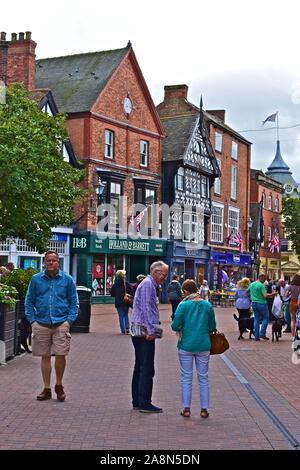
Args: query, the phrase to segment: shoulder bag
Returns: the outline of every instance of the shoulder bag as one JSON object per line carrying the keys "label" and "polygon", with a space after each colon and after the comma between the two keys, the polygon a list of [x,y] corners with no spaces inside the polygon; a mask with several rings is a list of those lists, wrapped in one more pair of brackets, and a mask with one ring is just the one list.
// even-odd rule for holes
{"label": "shoulder bag", "polygon": [[219,332],[217,330],[211,333],[210,332],[210,336],[211,346],[210,355],[220,354],[224,353],[228,348],[229,350],[229,344],[224,334]]}
{"label": "shoulder bag", "polygon": [[132,295],[127,293],[126,290],[126,282],[124,278],[124,282],[125,294],[123,300],[123,302],[131,307],[133,306],[133,302],[134,298]]}

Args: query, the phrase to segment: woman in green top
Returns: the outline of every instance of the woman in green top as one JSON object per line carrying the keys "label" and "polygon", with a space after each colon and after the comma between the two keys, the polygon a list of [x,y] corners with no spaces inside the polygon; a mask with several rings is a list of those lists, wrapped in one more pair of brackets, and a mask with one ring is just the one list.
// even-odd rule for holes
{"label": "woman in green top", "polygon": [[211,346],[209,333],[216,330],[216,322],[213,306],[207,301],[203,300],[197,292],[197,284],[192,280],[185,280],[182,285],[182,290],[184,294],[184,299],[179,305],[176,310],[174,319],[171,325],[172,330],[179,332],[179,340],[177,345],[181,371],[182,407],[181,415],[185,417],[190,417],[190,410],[192,394],[193,364],[195,358],[195,362],[198,380],[200,397],[201,417],[206,418],[209,416],[208,410],[209,406],[209,393],[208,370]]}

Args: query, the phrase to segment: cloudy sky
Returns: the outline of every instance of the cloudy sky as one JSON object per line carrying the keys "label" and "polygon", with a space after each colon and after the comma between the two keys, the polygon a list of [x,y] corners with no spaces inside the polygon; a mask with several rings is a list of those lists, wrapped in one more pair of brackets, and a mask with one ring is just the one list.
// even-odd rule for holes
{"label": "cloudy sky", "polygon": [[252,142],[252,168],[257,168],[265,171],[274,158],[277,138],[274,123],[267,123],[262,127],[262,122],[270,113],[279,112],[279,134],[282,155],[293,172],[294,179],[300,184],[300,103],[299,12],[294,1],[265,0],[246,2],[235,0],[215,0],[211,2],[199,0],[154,0],[147,2],[140,0],[88,0],[84,2],[76,0],[53,0],[44,7],[37,0],[16,1],[1,6],[1,31],[5,31],[9,40],[12,32],[32,31],[32,37],[37,43],[36,53],[38,58],[121,48],[130,40],[154,102],[156,106],[164,99],[164,85],[186,84],[189,88],[188,100],[199,106],[201,93],[203,95],[204,109],[226,109],[226,122]]}

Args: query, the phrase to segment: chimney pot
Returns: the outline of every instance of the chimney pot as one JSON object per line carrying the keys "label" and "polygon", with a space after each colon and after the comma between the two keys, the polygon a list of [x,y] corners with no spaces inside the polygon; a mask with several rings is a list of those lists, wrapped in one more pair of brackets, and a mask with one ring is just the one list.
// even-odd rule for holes
{"label": "chimney pot", "polygon": [[12,41],[16,41],[17,39],[17,34],[16,33],[12,33],[11,35],[11,39]]}
{"label": "chimney pot", "polygon": [[31,32],[30,31],[26,31],[25,34],[25,36],[26,40],[30,40],[31,38]]}
{"label": "chimney pot", "polygon": [[19,40],[24,40],[24,32],[20,32],[19,35]]}
{"label": "chimney pot", "polygon": [[1,32],[1,40],[6,41],[6,32]]}

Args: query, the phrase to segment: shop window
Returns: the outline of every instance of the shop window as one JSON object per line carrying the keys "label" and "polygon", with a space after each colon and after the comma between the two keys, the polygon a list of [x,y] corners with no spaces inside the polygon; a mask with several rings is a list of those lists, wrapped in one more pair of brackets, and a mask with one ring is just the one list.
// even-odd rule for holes
{"label": "shop window", "polygon": [[104,254],[102,255],[95,255],[93,259],[92,282],[92,296],[110,296],[111,287],[115,281],[115,272],[121,269],[126,269],[125,264],[125,255],[108,255]]}

